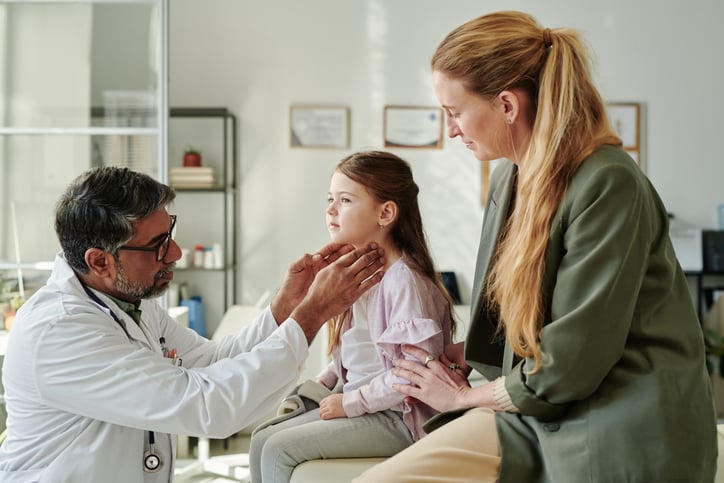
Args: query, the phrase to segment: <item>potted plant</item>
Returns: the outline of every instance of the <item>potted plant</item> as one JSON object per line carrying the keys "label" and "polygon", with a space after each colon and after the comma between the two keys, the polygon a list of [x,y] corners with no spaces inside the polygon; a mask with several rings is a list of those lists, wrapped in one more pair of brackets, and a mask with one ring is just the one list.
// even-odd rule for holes
{"label": "potted plant", "polygon": [[193,147],[194,146],[190,146],[185,149],[183,157],[183,167],[196,167],[201,166],[202,158],[200,150]]}

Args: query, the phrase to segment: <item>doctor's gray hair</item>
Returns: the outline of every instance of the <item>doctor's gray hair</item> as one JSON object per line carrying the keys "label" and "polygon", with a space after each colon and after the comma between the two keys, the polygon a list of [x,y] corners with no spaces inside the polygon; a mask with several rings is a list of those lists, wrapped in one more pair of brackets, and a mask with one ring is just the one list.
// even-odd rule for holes
{"label": "doctor's gray hair", "polygon": [[118,249],[132,239],[135,233],[133,222],[145,218],[159,209],[163,208],[175,199],[175,193],[172,188],[155,180],[148,175],[123,168],[109,166],[90,170],[77,177],[68,187],[57,203],[55,217],[55,230],[66,259],[72,268],[81,273],[88,273],[89,269],[85,261],[85,252],[90,248],[97,248],[115,254]]}

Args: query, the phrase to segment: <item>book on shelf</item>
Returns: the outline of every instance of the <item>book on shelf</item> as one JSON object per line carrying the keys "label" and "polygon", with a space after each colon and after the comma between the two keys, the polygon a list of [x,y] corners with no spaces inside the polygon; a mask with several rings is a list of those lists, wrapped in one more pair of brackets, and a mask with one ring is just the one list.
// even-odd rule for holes
{"label": "book on shelf", "polygon": [[192,188],[197,189],[208,189],[216,187],[213,182],[197,181],[172,181],[170,185],[174,188],[184,188],[188,189]]}
{"label": "book on shelf", "polygon": [[172,167],[169,171],[169,179],[172,186],[179,188],[210,188],[214,186],[214,167],[204,166],[199,167]]}
{"label": "book on shelf", "polygon": [[197,166],[195,167],[181,166],[179,167],[171,167],[169,170],[169,174],[184,174],[182,175],[191,174],[213,174],[215,169],[211,166]]}

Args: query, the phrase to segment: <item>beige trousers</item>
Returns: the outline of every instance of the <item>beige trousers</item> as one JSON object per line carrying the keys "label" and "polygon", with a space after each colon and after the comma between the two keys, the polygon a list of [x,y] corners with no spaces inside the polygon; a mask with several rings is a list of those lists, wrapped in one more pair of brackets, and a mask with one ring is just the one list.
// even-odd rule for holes
{"label": "beige trousers", "polygon": [[475,408],[468,411],[462,416],[442,426],[401,452],[382,463],[373,467],[353,481],[357,483],[407,483],[430,482],[461,483],[467,482],[486,483],[494,483],[498,480],[500,461],[500,451],[496,429],[494,412],[486,408]]}

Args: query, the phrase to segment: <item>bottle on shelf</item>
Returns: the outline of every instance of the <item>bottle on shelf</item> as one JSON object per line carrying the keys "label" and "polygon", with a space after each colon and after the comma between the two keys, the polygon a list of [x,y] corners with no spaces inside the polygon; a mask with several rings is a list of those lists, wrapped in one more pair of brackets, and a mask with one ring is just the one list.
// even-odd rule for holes
{"label": "bottle on shelf", "polygon": [[206,269],[213,269],[214,267],[214,255],[212,251],[212,247],[211,246],[207,246],[205,247],[204,248],[204,256],[203,267]]}
{"label": "bottle on shelf", "polygon": [[224,264],[222,248],[220,243],[215,243],[212,248],[213,256],[213,268],[218,269],[223,268]]}
{"label": "bottle on shelf", "polygon": [[205,254],[205,247],[199,244],[194,247],[193,268],[204,268]]}

